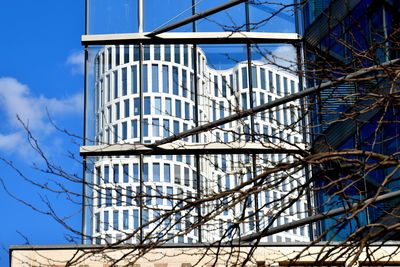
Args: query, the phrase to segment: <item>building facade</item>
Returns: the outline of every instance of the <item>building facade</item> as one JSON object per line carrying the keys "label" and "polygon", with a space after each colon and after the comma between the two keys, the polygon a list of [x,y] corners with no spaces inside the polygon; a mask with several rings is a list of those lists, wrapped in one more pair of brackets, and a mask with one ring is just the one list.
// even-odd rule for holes
{"label": "building facade", "polygon": [[[138,243],[142,240],[159,240],[176,243],[214,242],[222,239],[244,236],[265,227],[281,225],[305,217],[307,208],[305,196],[297,196],[296,187],[304,182],[304,172],[295,172],[277,186],[266,189],[239,202],[233,198],[213,201],[196,208],[182,208],[192,200],[208,197],[236,187],[254,176],[279,163],[292,161],[294,156],[276,153],[255,155],[249,154],[232,154],[227,150],[225,154],[195,156],[191,155],[117,156],[93,158],[92,210],[89,214],[92,226],[93,243],[110,243],[115,242]],[[139,60],[141,56],[139,45],[110,45],[100,48],[94,59],[94,119],[94,141],[98,145],[133,143],[138,144],[150,144],[169,136],[178,134],[199,125],[226,117],[244,109],[266,103],[298,91],[298,77],[261,61],[252,61],[250,72],[248,62],[238,62],[229,69],[217,70],[208,66],[206,54],[198,47],[194,53],[194,45],[172,44],[143,45],[143,61]],[[303,142],[300,126],[300,103],[296,101],[273,110],[232,122],[210,131],[184,138],[173,143],[188,148],[192,144],[224,143],[230,145],[252,143],[262,146],[269,145],[280,149],[294,144],[301,146]],[[269,242],[308,241],[309,235],[304,226],[266,238]],[[205,217],[215,210],[222,210],[200,228],[195,226],[199,216]],[[295,202],[278,214],[278,207],[296,198]],[[278,180],[276,173],[270,180]],[[174,212],[181,208],[182,212]]]}
{"label": "building facade", "polygon": [[[399,1],[351,0],[316,0],[307,2],[302,8],[302,20],[304,39],[305,68],[308,74],[307,86],[311,87],[357,71],[366,67],[377,66],[399,58],[398,45],[398,32],[400,9]],[[395,155],[400,150],[398,134],[400,128],[398,123],[399,111],[397,104],[389,100],[381,101],[398,90],[395,65],[390,65],[383,71],[368,72],[357,79],[327,89],[309,98],[313,141],[313,150],[318,153],[363,150],[365,154],[376,153],[384,156]],[[316,212],[325,212],[386,193],[399,191],[398,174],[393,166],[383,166],[378,159],[355,157],[363,161],[363,167],[353,163],[352,168],[345,168],[345,161],[353,158],[344,156],[343,160],[331,161],[325,165],[326,171],[320,167],[314,168],[315,186],[324,190],[315,191]],[[323,220],[317,224],[317,235],[324,235],[324,240],[344,240],[362,227],[373,223],[393,226],[397,221],[396,210],[399,204],[398,198],[368,206],[352,218],[338,224],[338,217]],[[398,239],[398,232],[390,230],[381,234],[379,238]],[[367,228],[361,235],[371,234],[375,230]],[[375,164],[374,170],[368,170]],[[338,179],[342,182],[332,183]],[[370,98],[371,93],[374,97]]]}

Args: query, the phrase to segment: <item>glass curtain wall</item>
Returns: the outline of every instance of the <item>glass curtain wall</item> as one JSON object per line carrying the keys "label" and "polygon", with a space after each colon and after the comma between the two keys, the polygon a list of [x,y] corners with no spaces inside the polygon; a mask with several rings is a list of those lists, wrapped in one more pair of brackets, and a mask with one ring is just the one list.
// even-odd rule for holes
{"label": "glass curtain wall", "polygon": [[[215,242],[219,240],[237,238],[271,227],[282,225],[305,216],[307,208],[306,198],[299,188],[305,183],[304,171],[289,168],[282,172],[276,171],[260,180],[255,178],[280,164],[295,161],[298,155],[276,152],[304,144],[300,127],[300,103],[295,101],[269,111],[246,117],[174,142],[175,147],[189,147],[195,144],[228,144],[226,153],[212,154],[201,152],[190,154],[176,152],[157,155],[114,155],[85,158],[88,163],[86,231],[89,238],[85,242],[101,244],[118,242],[135,244],[146,242],[175,243]],[[141,144],[150,145],[165,138],[234,114],[241,110],[264,104],[299,90],[296,73],[276,62],[273,55],[283,50],[294,51],[290,45],[251,45],[244,39],[243,44],[202,45],[161,41],[155,38],[147,42],[111,43],[101,46],[87,46],[86,100],[86,145]],[[211,8],[226,1],[152,1],[144,1],[144,21],[139,21],[138,1],[113,2],[109,1],[88,2],[87,34],[138,33],[141,23],[147,32]],[[201,20],[190,23],[171,32],[266,31],[275,27],[262,21],[252,28],[252,21],[259,20],[264,11],[266,16],[272,12],[268,4],[245,2]],[[310,239],[307,231],[302,227],[264,238],[267,242],[306,241]],[[271,147],[275,152],[266,154],[240,152],[230,153],[229,148],[249,143],[258,144],[260,148]],[[294,32],[294,24],[287,23],[286,31]],[[296,62],[294,53],[285,61]],[[258,10],[257,16],[252,16],[252,9]]]}

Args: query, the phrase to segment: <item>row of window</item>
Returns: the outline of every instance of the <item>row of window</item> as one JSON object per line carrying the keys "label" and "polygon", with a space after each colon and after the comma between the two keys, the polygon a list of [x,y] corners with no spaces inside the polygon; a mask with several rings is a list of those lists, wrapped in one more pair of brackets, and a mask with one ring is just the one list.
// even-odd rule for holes
{"label": "row of window", "polygon": [[[190,45],[182,45],[178,44],[172,45],[167,44],[161,45],[156,44],[152,45],[145,44],[143,47],[143,60],[148,61],[148,60],[157,61],[171,62],[193,68],[193,63],[192,56],[193,50]],[[110,70],[121,65],[131,62],[138,62],[140,58],[139,44],[131,46],[127,45],[117,45],[115,46],[109,46],[103,51],[98,54],[96,58],[96,73],[97,77]],[[197,56],[203,57],[200,52]]]}
{"label": "row of window", "polygon": [[[95,232],[107,231],[112,230],[135,230],[139,228],[140,224],[140,216],[139,218],[140,211],[137,209],[130,210],[117,210],[103,211],[101,215],[101,213],[95,213]],[[171,230],[175,230],[180,231],[185,229],[189,229],[193,223],[195,216],[187,216],[183,217],[179,212],[172,215],[174,216],[168,216],[162,217],[162,214],[169,211],[161,210],[155,210],[143,209],[142,220],[144,230],[150,228],[148,224],[151,220],[159,218],[159,221],[155,222],[156,225],[158,225],[158,232],[162,233]]]}
{"label": "row of window", "polygon": [[[144,163],[142,171],[143,182],[158,182],[171,183],[179,185],[183,185],[195,188],[197,185],[192,181],[196,181],[196,172],[187,165],[177,164],[172,164],[163,162],[159,163],[154,162],[152,163]],[[134,163],[132,164],[122,164],[104,165],[103,169],[97,166],[95,175],[97,184],[120,183],[138,183],[140,175],[139,163]]]}
{"label": "row of window", "polygon": [[[191,73],[187,70],[170,65],[158,64],[143,64],[143,92],[163,93],[172,94],[194,100],[194,90],[193,81],[194,83],[193,73]],[[119,70],[118,69],[107,75],[102,79],[98,80],[97,88],[98,92],[97,94],[99,107],[103,106],[105,102],[109,102],[114,99],[132,94],[138,94],[139,89],[139,74],[137,64],[129,67],[125,67]]]}
{"label": "row of window", "polygon": [[[150,119],[145,118],[143,121],[143,138],[166,137],[177,134],[183,131],[187,131],[190,125],[179,120],[174,120],[154,118]],[[105,129],[103,142],[108,144],[115,143],[132,138],[139,138],[139,120],[133,120],[131,121],[125,121],[119,124],[116,124],[109,128]],[[181,139],[184,141],[194,140],[196,136],[192,136]],[[102,135],[100,132],[98,140],[102,140]],[[145,140],[145,144],[151,141],[149,140]]]}

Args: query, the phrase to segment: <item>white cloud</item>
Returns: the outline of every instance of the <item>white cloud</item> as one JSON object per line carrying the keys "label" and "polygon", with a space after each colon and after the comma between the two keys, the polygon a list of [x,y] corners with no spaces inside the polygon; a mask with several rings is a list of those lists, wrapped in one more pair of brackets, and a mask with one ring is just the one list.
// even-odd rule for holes
{"label": "white cloud", "polygon": [[67,64],[72,66],[72,73],[75,74],[84,74],[84,55],[83,51],[75,51],[69,55],[66,61]]}
{"label": "white cloud", "polygon": [[[52,98],[48,98],[42,95],[38,96],[33,95],[29,87],[10,77],[0,78],[0,113],[4,114],[4,118],[1,129],[8,132],[0,134],[0,150],[4,151],[8,151],[13,148],[9,145],[23,142],[26,143],[26,134],[22,128],[21,123],[17,120],[17,116],[28,126],[35,136],[42,136],[51,133],[54,129],[47,117],[47,110],[52,117],[66,116],[69,115],[82,114],[83,110],[83,98],[82,94],[76,94],[63,99]],[[16,149],[15,144],[13,149]]]}
{"label": "white cloud", "polygon": [[7,152],[11,152],[17,149],[19,150],[17,147],[21,146],[19,145],[25,142],[25,140],[23,136],[20,132],[16,132],[8,135],[4,135],[0,134],[0,150],[3,151]]}

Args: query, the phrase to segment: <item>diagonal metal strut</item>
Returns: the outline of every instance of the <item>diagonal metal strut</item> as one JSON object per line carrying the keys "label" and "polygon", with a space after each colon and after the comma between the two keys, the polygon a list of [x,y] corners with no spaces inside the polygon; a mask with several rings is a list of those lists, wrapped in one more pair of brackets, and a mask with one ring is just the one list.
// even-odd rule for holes
{"label": "diagonal metal strut", "polygon": [[233,121],[241,119],[246,117],[278,106],[298,99],[318,92],[323,90],[346,82],[352,79],[354,79],[373,71],[382,70],[385,68],[400,62],[400,59],[395,59],[383,63],[366,68],[364,68],[350,74],[341,77],[333,81],[327,82],[310,88],[275,100],[271,102],[260,105],[253,108],[248,109],[238,112],[235,114],[217,120],[188,130],[178,134],[167,137],[159,141],[146,145],[149,147],[154,147],[179,140],[192,135],[207,131],[211,129],[225,124]]}
{"label": "diagonal metal strut", "polygon": [[169,31],[185,25],[195,21],[202,18],[206,17],[224,10],[247,1],[248,0],[232,0],[228,2],[212,8],[200,13],[196,14],[184,19],[171,24],[164,27],[158,30],[156,30],[146,35],[146,36],[153,37],[161,33]]}

